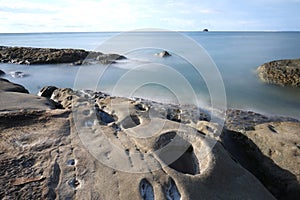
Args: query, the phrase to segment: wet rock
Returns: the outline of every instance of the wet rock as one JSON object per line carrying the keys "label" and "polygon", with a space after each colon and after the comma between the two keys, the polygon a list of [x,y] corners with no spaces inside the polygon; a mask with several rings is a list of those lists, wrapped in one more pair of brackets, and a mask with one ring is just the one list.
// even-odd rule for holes
{"label": "wet rock", "polygon": [[28,76],[28,75],[23,72],[19,71],[16,71],[8,73],[12,76],[10,77],[17,78],[22,78]]}
{"label": "wet rock", "polygon": [[116,60],[122,60],[127,58],[124,56],[123,56],[116,54],[103,54],[96,57],[96,59],[98,62],[99,60],[101,64],[106,64],[104,65],[116,63]]}
{"label": "wet rock", "polygon": [[88,57],[88,59],[93,60],[98,60],[104,63],[109,61],[113,62],[113,61],[121,59],[125,59],[125,57],[117,54],[104,54],[100,52],[95,52],[87,51],[79,49],[63,49],[43,48],[21,47],[14,47],[0,46],[0,62],[4,63],[23,64],[29,65],[36,64],[50,64],[65,63],[69,63],[75,65],[80,65],[85,64],[84,60]]}
{"label": "wet rock", "polygon": [[29,93],[27,89],[26,89],[22,86],[18,84],[13,83],[9,81],[6,79],[0,78],[0,91],[12,92]]}
{"label": "wet rock", "polygon": [[278,60],[266,63],[258,67],[257,70],[259,78],[264,82],[284,86],[299,87],[300,85],[300,59],[290,59],[288,60]]}
{"label": "wet rock", "polygon": [[170,53],[166,51],[163,51],[159,53],[154,54],[157,56],[162,58],[171,56],[171,54]]}
{"label": "wet rock", "polygon": [[76,61],[70,64],[75,66],[79,66],[85,63],[84,62],[83,60],[80,60]]}
{"label": "wet rock", "polygon": [[37,95],[39,96],[48,97],[46,98],[51,98],[52,94],[54,91],[54,90],[58,89],[57,87],[53,86],[46,86],[44,87],[39,91]]}
{"label": "wet rock", "polygon": [[5,72],[1,70],[0,71],[0,76],[6,75],[5,74]]}

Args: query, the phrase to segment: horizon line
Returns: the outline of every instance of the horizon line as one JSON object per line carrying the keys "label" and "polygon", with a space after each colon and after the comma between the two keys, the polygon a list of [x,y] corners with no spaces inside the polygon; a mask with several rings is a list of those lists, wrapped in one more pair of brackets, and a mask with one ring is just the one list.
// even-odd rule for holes
{"label": "horizon line", "polygon": [[136,30],[122,31],[50,31],[32,32],[0,32],[0,34],[37,34],[54,33],[52,34],[61,33],[113,33],[132,32],[201,32],[205,33],[212,32],[300,32],[300,30],[210,30],[206,31],[200,30],[165,30],[155,29],[151,30],[143,29],[134,29]]}

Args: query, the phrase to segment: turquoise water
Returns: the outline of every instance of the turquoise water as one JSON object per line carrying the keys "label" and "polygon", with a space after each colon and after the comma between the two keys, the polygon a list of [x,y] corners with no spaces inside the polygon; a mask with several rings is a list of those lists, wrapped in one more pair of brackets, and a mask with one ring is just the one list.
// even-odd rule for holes
{"label": "turquoise water", "polygon": [[[174,55],[166,59],[159,58],[153,55],[162,50],[150,46],[146,48],[136,49],[126,53],[128,60],[110,66],[90,65],[82,67],[72,66],[66,64],[25,66],[8,64],[0,64],[0,69],[6,72],[21,71],[29,75],[22,78],[13,78],[6,74],[6,78],[23,85],[33,93],[37,93],[42,86],[53,85],[60,87],[74,87],[78,82],[80,76],[80,88],[93,89],[110,92],[117,86],[117,93],[123,96],[139,96],[167,102],[191,102],[191,93],[187,92],[188,88],[179,80],[182,76],[189,83],[197,98],[197,103],[203,106],[209,106],[211,102],[205,80],[192,68],[190,63],[182,58],[181,55]],[[189,37],[205,49],[219,70],[224,82],[227,99],[227,106],[231,108],[238,108],[257,111],[269,114],[283,115],[300,118],[300,88],[285,88],[261,83],[254,72],[257,66],[269,61],[279,59],[300,58],[300,32],[183,32],[179,34]],[[39,33],[37,34],[0,34],[0,45],[63,48],[80,48],[88,50],[98,49],[101,45],[119,33]],[[128,46],[138,38],[143,41],[159,40],[158,36],[153,33],[133,33],[121,41],[109,43],[110,47],[115,50],[114,53],[121,53],[117,50]],[[173,45],[181,49],[182,54],[194,54],[193,49],[187,48],[185,44],[175,41]],[[142,82],[151,78],[151,77],[169,85],[162,85],[150,83],[134,88],[138,82]],[[168,40],[161,40],[162,48]],[[145,43],[140,45],[145,48]],[[179,74],[172,74],[174,71]]]}

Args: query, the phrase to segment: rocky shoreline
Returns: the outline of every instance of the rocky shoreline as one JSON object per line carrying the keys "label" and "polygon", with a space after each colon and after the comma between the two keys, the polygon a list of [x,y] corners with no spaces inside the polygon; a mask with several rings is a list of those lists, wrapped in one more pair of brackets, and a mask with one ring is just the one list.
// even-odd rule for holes
{"label": "rocky shoreline", "polygon": [[[210,114],[194,106],[188,105],[184,106],[164,104],[140,99],[130,99],[110,96],[101,92],[83,91],[74,91],[68,88],[45,87],[38,96],[29,94],[23,86],[0,79],[0,176],[1,184],[0,199],[18,198],[31,199],[176,199],[262,199],[296,199],[300,194],[300,139],[299,135],[300,121],[291,118],[271,117],[248,111],[228,110],[224,128],[210,121]],[[185,147],[184,153],[172,162],[168,161],[171,152],[159,150],[169,145],[176,149]],[[203,155],[211,142],[215,143],[212,150]],[[157,130],[154,135],[146,135],[150,131]],[[148,137],[138,137],[134,134],[144,134]],[[114,148],[108,144],[115,144]]]}
{"label": "rocky shoreline", "polygon": [[289,59],[285,60],[278,60],[269,62],[262,65],[257,68],[258,75],[260,79],[264,82],[265,82],[282,86],[300,87],[300,59]]}
{"label": "rocky shoreline", "polygon": [[102,64],[111,64],[117,60],[126,59],[126,57],[121,55],[115,54],[104,54],[100,52],[96,52],[79,49],[65,49],[43,48],[21,47],[14,47],[0,46],[0,62],[2,63],[25,64],[25,65],[42,64],[52,64],[67,63],[75,65],[89,64],[87,63],[92,62],[98,62]]}

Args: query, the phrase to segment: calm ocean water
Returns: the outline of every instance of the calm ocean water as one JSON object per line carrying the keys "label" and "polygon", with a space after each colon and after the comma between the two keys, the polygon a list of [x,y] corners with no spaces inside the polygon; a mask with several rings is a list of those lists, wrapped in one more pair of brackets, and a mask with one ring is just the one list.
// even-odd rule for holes
{"label": "calm ocean water", "polygon": [[[118,94],[124,96],[136,96],[169,102],[178,102],[178,95],[181,101],[191,102],[190,94],[176,77],[177,75],[184,77],[196,94],[198,103],[203,106],[210,105],[210,96],[205,81],[195,71],[188,62],[178,55],[163,59],[153,56],[162,49],[149,48],[134,49],[125,55],[130,59],[107,67],[98,65],[78,66],[71,66],[66,64],[25,66],[9,64],[0,64],[0,69],[8,73],[12,71],[21,71],[29,76],[21,78],[16,78],[6,75],[9,80],[22,84],[33,93],[37,93],[44,85],[54,85],[60,87],[73,87],[80,81],[80,86],[75,88],[92,89],[110,92],[118,85]],[[285,88],[261,83],[255,73],[255,69],[263,63],[278,59],[300,58],[300,32],[181,32],[182,35],[189,37],[204,48],[216,65],[223,79],[227,98],[227,106],[231,108],[237,108],[257,111],[268,114],[282,115],[300,118],[300,88]],[[0,34],[0,45],[13,46],[47,47],[60,48],[80,48],[88,50],[94,50],[119,33],[36,33],[32,34]],[[135,33],[135,35],[111,44],[115,49],[114,53],[119,53],[118,49],[129,45],[138,38],[146,41],[158,39],[151,33]],[[174,41],[174,45],[182,49],[182,54],[194,54],[193,49],[185,48],[184,44]],[[163,85],[144,81],[154,77],[169,85]],[[165,46],[163,40],[161,46]]]}

